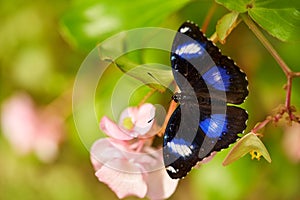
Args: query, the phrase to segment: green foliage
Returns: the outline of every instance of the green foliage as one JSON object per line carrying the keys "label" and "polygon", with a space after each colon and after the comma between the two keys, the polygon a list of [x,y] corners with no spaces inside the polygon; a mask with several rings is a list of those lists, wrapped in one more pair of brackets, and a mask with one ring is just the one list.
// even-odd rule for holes
{"label": "green foliage", "polygon": [[62,19],[62,29],[69,42],[80,49],[84,49],[89,50],[97,44],[110,36],[123,30],[134,28],[160,25],[166,17],[186,4],[189,0],[176,1],[166,0],[168,1],[148,0],[141,1],[137,0],[128,2],[129,1],[116,1],[104,0],[100,1],[94,0],[89,0],[87,1],[81,1],[75,5],[69,10],[67,11]]}
{"label": "green foliage", "polygon": [[216,2],[223,5],[230,10],[236,11],[240,13],[242,13],[247,12],[248,6],[249,5],[254,1],[250,0],[235,0],[237,1],[231,0],[232,1],[228,0],[216,0]]}
{"label": "green foliage", "polygon": [[300,12],[295,2],[291,1],[271,0],[239,0],[235,1],[221,0],[217,0],[215,1],[223,5],[230,10],[239,12],[240,13],[248,12],[249,16],[258,24],[264,29],[272,35],[277,38],[284,41],[299,41],[300,29]]}
{"label": "green foliage", "polygon": [[237,21],[239,13],[234,11],[223,16],[218,22],[216,26],[216,32],[218,36],[219,41],[223,44],[224,42],[225,44],[225,39],[231,32],[235,27],[237,25]]}
{"label": "green foliage", "polygon": [[120,58],[114,63],[124,72],[126,72],[126,74],[131,76],[153,88],[161,92],[165,92],[167,86],[173,81],[173,77],[172,72],[169,68],[164,65],[155,64],[151,64],[139,65],[135,63],[133,63],[125,59]]}

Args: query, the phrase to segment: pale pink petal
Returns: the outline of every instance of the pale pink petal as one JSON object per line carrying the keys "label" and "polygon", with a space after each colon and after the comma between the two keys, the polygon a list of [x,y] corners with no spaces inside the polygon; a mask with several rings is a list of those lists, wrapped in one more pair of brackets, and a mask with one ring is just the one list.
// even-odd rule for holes
{"label": "pale pink petal", "polygon": [[3,133],[4,135],[18,152],[18,153],[25,154],[35,152],[39,159],[44,162],[48,162],[52,161],[56,157],[58,150],[58,144],[63,140],[62,134],[63,120],[59,117],[49,113],[44,110],[40,111],[36,108],[32,100],[29,95],[23,94],[17,94],[9,99],[3,104],[2,111],[2,121]]}
{"label": "pale pink petal", "polygon": [[204,164],[209,162],[214,158],[217,153],[215,150],[214,152],[210,152],[212,153],[207,157],[206,157],[201,161],[198,163]]}
{"label": "pale pink petal", "polygon": [[155,115],[155,108],[152,104],[146,103],[141,106],[135,116],[133,116],[135,122],[134,131],[140,133],[138,134],[143,135],[147,133],[151,128],[153,124]]}
{"label": "pale pink petal", "polygon": [[161,129],[161,127],[157,125],[156,120],[153,120],[153,123],[151,128],[146,134],[138,136],[140,137],[138,138],[147,138],[152,137],[158,134],[158,133]]}
{"label": "pale pink petal", "polygon": [[122,159],[124,156],[121,150],[116,147],[115,144],[113,144],[112,140],[108,138],[103,138],[105,139],[100,139],[95,142],[91,148],[91,152],[90,150],[91,156],[91,160],[95,170],[96,170],[100,169],[103,165],[105,163],[113,159],[118,158]]}
{"label": "pale pink petal", "polygon": [[160,168],[162,169],[152,172],[148,173],[145,179],[147,184],[148,188],[146,196],[150,198],[152,200],[164,199],[168,198],[175,192],[179,179],[171,179],[164,168]]}
{"label": "pale pink petal", "polygon": [[215,151],[210,154],[210,155],[199,162],[192,168],[196,169],[200,169],[203,163],[204,164],[205,164],[209,162],[214,158],[217,153],[216,151]]}
{"label": "pale pink petal", "polygon": [[50,162],[54,161],[57,156],[59,148],[58,145],[58,143],[54,141],[48,140],[45,137],[44,139],[40,139],[35,145],[35,152],[38,158],[42,161],[46,163],[50,163]]}
{"label": "pale pink petal", "polygon": [[[106,183],[115,193],[118,197],[119,198],[123,198],[127,196],[134,195],[140,198],[141,198],[145,197],[147,190],[147,186],[144,180],[143,179],[142,173],[130,173],[130,171],[139,171],[139,168],[132,163],[126,160],[115,159],[117,160],[112,160],[106,163],[108,165],[103,165],[96,173],[97,178],[98,176],[99,181]],[[121,171],[108,167],[112,165],[117,166],[127,169],[125,171]]]}
{"label": "pale pink petal", "polygon": [[59,144],[63,139],[63,119],[58,116],[50,115],[43,115],[40,117],[40,121],[37,127],[37,132],[35,140],[34,145],[35,152],[41,161],[45,162],[49,162],[54,161],[54,160],[57,156],[59,148]]}
{"label": "pale pink petal", "polygon": [[[179,179],[171,179],[167,173],[165,169],[165,167],[163,161],[162,149],[158,150],[152,147],[146,147],[145,146],[144,151],[148,153],[138,159],[135,160],[142,165],[144,174],[144,178],[146,182],[148,187],[147,194],[146,196],[153,200],[164,199],[168,198],[169,197],[174,193],[178,183]],[[149,158],[151,157],[152,159]]]}
{"label": "pale pink petal", "polygon": [[296,162],[294,163],[300,162],[300,124],[298,123],[293,123],[292,126],[286,128],[283,139],[283,146],[287,155],[291,161]]}
{"label": "pale pink petal", "polygon": [[[135,131],[134,128],[136,122],[135,117],[136,116],[138,112],[138,108],[136,107],[129,107],[123,111],[120,116],[119,121],[119,128],[129,135],[132,137],[130,138],[137,138],[140,134],[140,133]],[[124,126],[124,121],[127,117],[128,118],[130,119],[132,123],[132,127],[129,129],[125,127]]]}
{"label": "pale pink petal", "polygon": [[36,128],[38,121],[37,114],[35,108],[31,99],[28,95],[24,94],[19,94],[12,97],[5,102],[2,107],[2,116],[1,122],[4,135],[13,146],[15,150],[22,154],[28,153],[32,150],[33,146],[34,139],[36,136]]}
{"label": "pale pink petal", "polygon": [[100,129],[106,133],[107,135],[116,139],[123,140],[130,140],[134,138],[128,134],[124,131],[120,129],[121,128],[107,117],[105,116],[101,119],[100,124]]}
{"label": "pale pink petal", "polygon": [[[124,119],[129,117],[133,119],[131,120],[134,120],[134,116],[136,116],[138,112],[138,108],[136,107],[129,107],[124,110],[122,112],[119,118],[119,124],[122,128],[123,127],[123,123]],[[132,122],[135,123],[135,121]]]}
{"label": "pale pink petal", "polygon": [[119,122],[119,126],[126,130],[127,129],[123,127],[123,122],[125,118],[130,118],[132,121],[133,125],[134,125],[132,130],[128,130],[133,137],[139,137],[145,135],[151,128],[154,122],[155,112],[155,108],[152,104],[148,103],[147,103],[145,104],[144,104],[139,107],[130,107],[124,110],[121,114]]}
{"label": "pale pink petal", "polygon": [[160,149],[158,150],[152,147],[144,147],[143,152],[143,154],[141,154],[137,157],[135,158],[135,162],[140,163],[143,167],[143,172],[146,173],[152,172],[164,168],[163,158],[162,153],[162,149]]}

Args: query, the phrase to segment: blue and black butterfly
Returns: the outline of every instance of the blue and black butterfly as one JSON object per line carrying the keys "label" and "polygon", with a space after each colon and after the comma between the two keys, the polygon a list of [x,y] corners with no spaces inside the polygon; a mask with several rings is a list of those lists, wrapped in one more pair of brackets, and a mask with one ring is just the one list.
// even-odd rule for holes
{"label": "blue and black butterfly", "polygon": [[246,122],[248,118],[247,112],[243,109],[230,104],[241,104],[245,99],[248,94],[248,83],[245,73],[229,58],[221,54],[220,50],[211,41],[206,38],[197,25],[191,22],[185,22],[179,29],[175,37],[172,48],[171,57],[171,62],[173,74],[176,82],[181,92],[174,95],[173,100],[180,103],[171,116],[164,134],[163,151],[164,163],[167,171],[170,177],[175,179],[184,177],[191,169],[198,162],[209,156],[213,152],[226,148],[233,143],[239,138],[238,134],[243,132],[246,127]]}

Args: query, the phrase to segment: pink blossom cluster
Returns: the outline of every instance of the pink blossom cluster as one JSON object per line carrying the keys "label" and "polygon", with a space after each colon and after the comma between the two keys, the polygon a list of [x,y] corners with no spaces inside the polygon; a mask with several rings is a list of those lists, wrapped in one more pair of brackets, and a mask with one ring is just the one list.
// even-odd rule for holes
{"label": "pink blossom cluster", "polygon": [[107,117],[102,117],[100,124],[100,128],[109,137],[96,140],[91,149],[91,160],[96,172],[95,174],[100,181],[108,185],[115,193],[119,198],[123,198],[127,196],[132,195],[142,198],[147,197],[150,199],[165,199],[172,195],[177,186],[178,181],[170,178],[164,168],[161,149],[157,149],[151,146],[154,136],[158,133],[159,129],[155,122],[155,107],[151,104],[147,103],[137,107],[130,107],[122,111],[118,125]]}
{"label": "pink blossom cluster", "polygon": [[59,145],[63,139],[63,119],[59,116],[51,112],[46,112],[45,110],[37,108],[30,96],[24,93],[19,93],[6,100],[2,105],[1,121],[2,131],[4,136],[15,150],[18,154],[25,155],[31,153],[35,153],[40,160],[44,162],[51,162],[56,158],[59,149]]}

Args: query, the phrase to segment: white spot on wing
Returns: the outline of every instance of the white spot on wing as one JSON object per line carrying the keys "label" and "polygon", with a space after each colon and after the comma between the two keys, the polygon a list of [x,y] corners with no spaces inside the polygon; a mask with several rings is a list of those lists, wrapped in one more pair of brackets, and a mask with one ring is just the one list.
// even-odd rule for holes
{"label": "white spot on wing", "polygon": [[202,48],[199,44],[195,43],[188,43],[190,44],[183,45],[177,49],[176,49],[175,53],[180,56],[185,57],[187,57],[193,55],[201,55],[203,52]]}
{"label": "white spot on wing", "polygon": [[165,168],[167,169],[165,170],[167,170],[173,173],[176,173],[180,170],[177,169],[176,171],[174,167],[170,166],[169,166]]}
{"label": "white spot on wing", "polygon": [[191,149],[186,145],[184,144],[176,144],[173,142],[168,142],[167,145],[172,151],[180,155],[180,156],[184,156],[183,157],[191,155],[192,153]]}
{"label": "white spot on wing", "polygon": [[187,27],[184,27],[179,30],[182,34],[183,33],[187,32],[187,31],[191,28]]}

